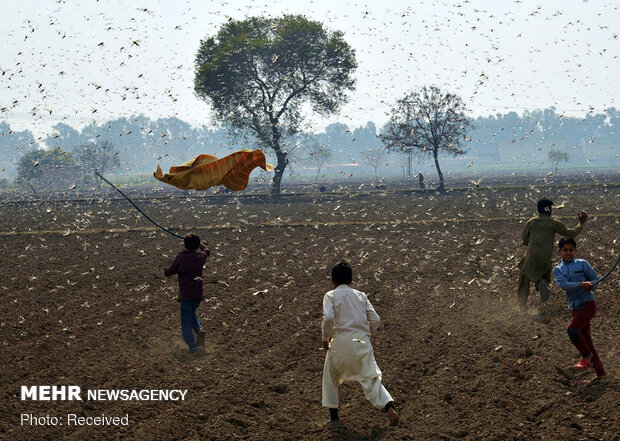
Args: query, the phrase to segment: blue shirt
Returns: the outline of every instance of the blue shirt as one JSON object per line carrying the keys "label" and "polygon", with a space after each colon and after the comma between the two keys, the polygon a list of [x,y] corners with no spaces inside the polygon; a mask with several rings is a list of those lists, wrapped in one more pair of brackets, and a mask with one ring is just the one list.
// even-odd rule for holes
{"label": "blue shirt", "polygon": [[593,281],[597,279],[597,275],[588,262],[582,259],[574,259],[569,262],[563,261],[554,267],[553,274],[557,285],[564,289],[568,300],[570,309],[576,309],[587,302],[594,300],[594,295],[593,291],[587,292],[578,286],[580,282]]}

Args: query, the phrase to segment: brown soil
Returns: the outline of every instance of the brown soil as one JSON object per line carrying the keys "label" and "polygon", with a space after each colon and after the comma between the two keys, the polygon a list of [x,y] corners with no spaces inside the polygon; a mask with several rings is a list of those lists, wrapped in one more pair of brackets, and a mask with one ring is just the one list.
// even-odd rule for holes
{"label": "brown soil", "polygon": [[[205,300],[198,311],[207,333],[207,342],[197,355],[190,355],[180,336],[176,279],[165,280],[163,269],[180,249],[180,241],[154,228],[125,201],[105,199],[88,203],[62,201],[0,205],[0,300],[1,385],[0,438],[14,440],[38,439],[225,440],[409,439],[430,440],[614,440],[620,432],[620,328],[619,269],[596,292],[599,310],[592,324],[593,338],[609,374],[606,382],[585,386],[571,367],[579,358],[565,331],[570,315],[563,292],[553,285],[551,299],[543,305],[533,293],[528,314],[522,315],[516,308],[517,262],[523,253],[520,238],[524,220],[532,214],[536,200],[548,190],[535,188],[467,190],[444,194],[402,192],[294,196],[279,204],[254,204],[223,196],[219,205],[207,199],[139,200],[139,205],[156,220],[178,232],[197,231],[212,250],[204,272]],[[356,383],[341,386],[341,426],[328,425],[328,412],[320,406],[323,358],[320,337],[322,295],[330,289],[329,270],[340,258],[352,262],[355,274],[354,287],[367,293],[384,324],[373,340],[377,361],[384,374],[384,383],[395,398],[402,424],[390,428],[386,415],[372,408]],[[583,208],[592,215],[579,239],[579,256],[588,259],[599,274],[605,273],[619,252],[620,188],[612,186],[557,188],[547,193],[558,202],[565,198],[567,207],[555,213],[573,225],[576,211]],[[90,401],[20,401],[20,385],[78,385],[86,389],[188,389],[182,402]],[[20,425],[20,414],[40,416],[129,416],[128,427]]]}

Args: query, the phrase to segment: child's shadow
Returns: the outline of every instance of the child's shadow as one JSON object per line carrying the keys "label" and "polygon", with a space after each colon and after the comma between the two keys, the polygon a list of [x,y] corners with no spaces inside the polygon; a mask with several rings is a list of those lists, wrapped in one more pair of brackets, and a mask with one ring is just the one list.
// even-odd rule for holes
{"label": "child's shadow", "polygon": [[613,391],[617,392],[620,391],[620,383],[615,379],[607,379],[600,382],[595,382],[588,384],[579,392],[583,397],[585,402],[593,402],[604,396],[606,391]]}
{"label": "child's shadow", "polygon": [[553,320],[566,315],[565,310],[560,310],[549,309],[545,310],[539,311],[538,316],[533,319],[542,324],[549,325]]}
{"label": "child's shadow", "polygon": [[194,353],[190,353],[186,348],[175,348],[170,352],[170,356],[179,362],[183,364],[191,363],[196,360],[201,360],[207,357],[216,352],[216,346],[212,343],[208,343],[203,346],[199,346],[198,352]]}
{"label": "child's shadow", "polygon": [[189,363],[195,360],[198,360],[204,358],[206,354],[201,352],[193,353],[189,353],[187,349],[176,349],[170,353],[171,357],[177,361],[184,364]]}
{"label": "child's shadow", "polygon": [[385,427],[381,427],[375,426],[372,430],[371,435],[367,437],[349,428],[340,422],[336,423],[328,423],[328,435],[327,439],[330,439],[334,441],[363,441],[380,439],[387,430]]}

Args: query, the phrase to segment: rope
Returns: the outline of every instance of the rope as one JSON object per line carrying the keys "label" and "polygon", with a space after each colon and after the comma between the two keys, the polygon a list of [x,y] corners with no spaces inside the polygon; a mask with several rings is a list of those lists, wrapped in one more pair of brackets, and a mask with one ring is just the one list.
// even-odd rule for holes
{"label": "rope", "polygon": [[135,207],[144,217],[156,226],[166,232],[178,238],[184,238],[176,233],[171,231],[168,229],[160,225],[152,219],[145,213],[127,196],[118,188],[113,184],[105,178],[95,169],[95,174],[104,181],[117,191]]}
{"label": "rope", "polygon": [[610,275],[612,271],[613,271],[620,261],[620,255],[619,255],[612,267],[609,270],[606,274],[594,281],[594,285],[596,285],[602,281]]}

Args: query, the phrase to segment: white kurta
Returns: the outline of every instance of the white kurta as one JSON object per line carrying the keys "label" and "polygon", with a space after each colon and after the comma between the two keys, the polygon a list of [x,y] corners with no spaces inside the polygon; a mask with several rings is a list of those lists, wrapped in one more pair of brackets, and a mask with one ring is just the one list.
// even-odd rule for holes
{"label": "white kurta", "polygon": [[331,339],[330,348],[326,356],[324,367],[322,391],[322,405],[331,408],[338,408],[338,386],[345,381],[358,381],[362,385],[367,399],[376,407],[381,409],[393,399],[381,383],[382,374],[376,363],[370,337],[371,330],[376,331],[381,320],[364,293],[353,289],[346,285],[339,285],[337,288],[325,294],[323,302],[323,313],[322,332],[324,341]]}

